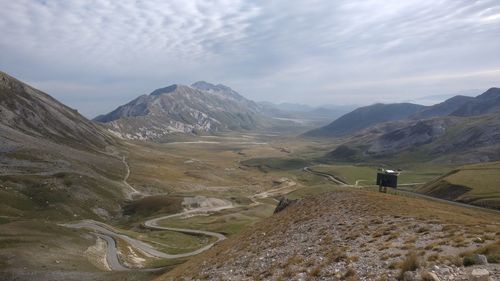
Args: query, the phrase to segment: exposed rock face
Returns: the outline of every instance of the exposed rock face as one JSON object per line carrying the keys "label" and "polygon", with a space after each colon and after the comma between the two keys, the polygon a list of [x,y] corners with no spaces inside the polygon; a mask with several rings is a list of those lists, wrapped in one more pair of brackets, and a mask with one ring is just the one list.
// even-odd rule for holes
{"label": "exposed rock face", "polygon": [[150,95],[143,95],[107,114],[96,117],[96,121],[105,123],[110,131],[119,137],[131,139],[157,139],[172,133],[192,133],[215,132],[227,130],[249,130],[257,128],[261,123],[263,118],[260,114],[257,104],[245,98],[230,88],[223,85],[214,85],[204,82],[196,82],[192,86],[178,85],[173,85],[155,90]]}
{"label": "exposed rock face", "polygon": [[488,263],[486,256],[478,254],[477,254],[473,256],[474,262],[474,264],[479,265],[487,265]]}
{"label": "exposed rock face", "polygon": [[489,281],[492,279],[489,277],[490,273],[485,269],[481,269],[477,268],[479,269],[473,269],[470,276],[470,281]]}
{"label": "exposed rock face", "polygon": [[431,120],[420,121],[413,125],[405,128],[393,131],[383,135],[375,141],[367,151],[370,154],[376,154],[380,155],[385,154],[391,154],[416,147],[420,145],[432,142],[444,134],[450,122],[449,120],[435,119],[429,119]]}
{"label": "exposed rock face", "polygon": [[276,213],[280,212],[289,206],[295,203],[298,200],[291,200],[285,197],[282,197],[279,202],[274,211],[274,213]]}

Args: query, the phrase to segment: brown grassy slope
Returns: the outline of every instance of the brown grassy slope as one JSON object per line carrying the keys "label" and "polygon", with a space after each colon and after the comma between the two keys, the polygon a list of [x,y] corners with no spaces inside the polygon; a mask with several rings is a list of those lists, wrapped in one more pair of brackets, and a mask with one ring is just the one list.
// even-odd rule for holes
{"label": "brown grassy slope", "polygon": [[339,279],[354,275],[374,280],[384,275],[393,277],[399,274],[399,268],[408,253],[415,252],[427,267],[433,264],[458,264],[462,261],[458,256],[462,252],[480,247],[475,241],[479,237],[489,243],[498,239],[500,216],[495,214],[412,198],[408,198],[359,190],[350,190],[329,193],[309,199],[305,199],[277,214],[257,224],[251,229],[217,245],[211,250],[194,258],[162,276],[157,280],[276,280],[292,278],[301,272],[313,279],[322,278]]}

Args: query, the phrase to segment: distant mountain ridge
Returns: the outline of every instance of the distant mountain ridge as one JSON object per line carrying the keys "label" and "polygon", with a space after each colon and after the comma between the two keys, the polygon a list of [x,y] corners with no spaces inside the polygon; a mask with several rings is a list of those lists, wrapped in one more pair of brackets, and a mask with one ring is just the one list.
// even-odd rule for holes
{"label": "distant mountain ridge", "polygon": [[395,122],[388,122],[374,125],[361,131],[357,132],[342,145],[325,157],[330,160],[349,161],[357,159],[388,157],[409,157],[413,159],[437,159],[441,158],[445,161],[464,163],[469,163],[498,160],[500,159],[500,90],[496,88],[491,88],[483,94],[473,98],[457,96],[437,105],[427,107],[406,119]]}
{"label": "distant mountain ridge", "polygon": [[457,95],[442,102],[431,106],[426,106],[410,103],[376,104],[358,108],[353,111],[342,116],[326,126],[306,132],[304,135],[310,137],[344,137],[354,134],[372,126],[386,122],[401,120],[420,120],[434,117],[451,116],[476,116],[500,111],[500,88],[490,88],[484,93],[476,97],[463,96]]}
{"label": "distant mountain ridge", "polygon": [[261,115],[258,104],[245,98],[228,86],[211,84],[200,80],[190,86],[177,84],[155,90],[148,95],[143,95],[120,107],[107,114],[98,116],[94,120],[106,124],[108,130],[119,137],[133,139],[157,139],[172,133],[210,133],[231,130],[251,130],[263,125],[265,118]]}
{"label": "distant mountain ridge", "polygon": [[403,119],[405,119],[412,115],[417,113],[422,110],[426,106],[408,103],[384,104],[379,103],[374,105],[357,108],[353,111],[342,116],[326,126],[306,132],[304,135],[310,137],[339,137],[346,136],[379,123]]}
{"label": "distant mountain ridge", "polygon": [[464,96],[459,95],[448,99],[440,103],[430,106],[428,106],[417,113],[409,117],[412,119],[422,119],[434,117],[439,116],[443,116],[451,114],[460,108],[475,99],[474,97]]}
{"label": "distant mountain ridge", "polygon": [[451,115],[458,116],[475,116],[500,111],[500,88],[490,88],[484,93],[476,97],[468,102],[464,104],[458,109],[451,113]]}

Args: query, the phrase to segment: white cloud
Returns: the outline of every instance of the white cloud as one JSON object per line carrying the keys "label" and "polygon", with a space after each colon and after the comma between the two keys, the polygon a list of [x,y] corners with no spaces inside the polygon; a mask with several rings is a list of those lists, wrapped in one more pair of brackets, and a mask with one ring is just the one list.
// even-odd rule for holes
{"label": "white cloud", "polygon": [[[498,68],[500,61],[500,3],[495,0],[472,1],[468,0],[389,0],[385,1],[363,0],[266,1],[234,0],[117,1],[107,0],[79,1],[3,0],[0,12],[0,69],[36,84],[66,101],[89,99],[81,109],[89,115],[95,112],[84,107],[108,96],[118,105],[128,98],[171,83],[188,83],[201,79],[225,83],[236,88],[249,97],[257,100],[270,99],[275,101],[334,102],[340,98],[345,103],[362,101],[368,103],[384,97],[398,99],[402,94],[427,95],[473,88],[486,88],[498,81],[484,71]],[[480,73],[463,79],[446,77],[457,73]],[[413,85],[411,93],[405,83]]]}

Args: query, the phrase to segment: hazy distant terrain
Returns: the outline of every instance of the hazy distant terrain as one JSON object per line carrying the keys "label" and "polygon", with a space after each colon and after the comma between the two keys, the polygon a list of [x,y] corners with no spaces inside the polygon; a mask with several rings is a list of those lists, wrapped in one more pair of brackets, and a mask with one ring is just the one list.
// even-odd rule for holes
{"label": "hazy distant terrain", "polygon": [[[400,280],[402,276],[434,274],[443,280],[453,275],[469,281],[473,269],[485,269],[494,277],[498,277],[497,213],[480,208],[499,209],[498,163],[492,162],[499,156],[498,89],[494,88],[475,98],[455,97],[433,106],[409,104],[381,104],[355,109],[336,119],[347,107],[315,109],[297,105],[254,103],[226,86],[199,82],[190,86],[176,85],[158,89],[91,121],[44,93],[2,72],[0,82],[0,240],[0,276],[2,280],[205,280],[281,279],[346,280],[367,279]],[[389,194],[377,193],[375,174],[381,168],[400,168],[401,190],[390,190]],[[327,124],[327,118],[331,124],[301,135],[316,124]],[[473,261],[481,253],[489,265]]]}
{"label": "hazy distant terrain", "polygon": [[[500,156],[499,140],[500,112],[498,106],[500,102],[500,89],[492,88],[475,98],[471,97],[456,96],[436,105],[417,108],[414,112],[403,110],[407,115],[393,120],[386,120],[388,115],[384,113],[383,107],[390,112],[390,106],[401,107],[397,104],[391,105],[376,105],[363,108],[363,113],[356,110],[341,117],[329,125],[306,133],[306,136],[331,137],[340,134],[344,139],[344,144],[328,155],[329,161],[351,161],[365,159],[387,159],[392,162],[411,161],[430,161],[461,163],[472,163],[498,160]],[[363,119],[370,123],[360,128],[357,119]],[[371,112],[368,117],[365,112]]]}

